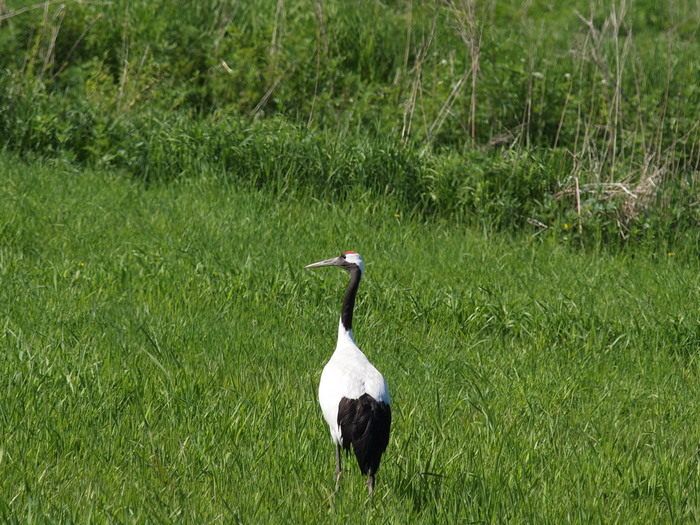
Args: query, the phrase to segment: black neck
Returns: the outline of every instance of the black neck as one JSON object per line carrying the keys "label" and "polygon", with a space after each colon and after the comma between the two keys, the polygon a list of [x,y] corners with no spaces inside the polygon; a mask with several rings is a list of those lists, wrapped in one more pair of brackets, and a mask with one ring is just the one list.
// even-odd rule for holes
{"label": "black neck", "polygon": [[344,297],[341,313],[341,321],[344,327],[348,331],[352,329],[352,322],[355,299],[361,278],[361,270],[357,267],[350,270],[350,281]]}

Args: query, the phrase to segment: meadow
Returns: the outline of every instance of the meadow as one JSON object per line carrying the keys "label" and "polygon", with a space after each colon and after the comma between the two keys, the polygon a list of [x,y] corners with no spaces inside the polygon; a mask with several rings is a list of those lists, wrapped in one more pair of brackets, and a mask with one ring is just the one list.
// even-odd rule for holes
{"label": "meadow", "polygon": [[[700,505],[698,395],[700,333],[695,315],[700,293],[698,262],[663,253],[657,257],[583,252],[533,238],[490,237],[445,223],[429,224],[400,216],[390,202],[357,199],[336,207],[312,198],[276,198],[208,173],[177,183],[148,186],[117,173],[76,169],[71,163],[26,163],[4,154],[2,165],[0,271],[3,283],[0,424],[0,515],[5,522],[237,522],[246,523],[411,522],[662,523],[698,521]],[[335,495],[333,449],[315,397],[320,370],[334,348],[340,302],[348,277],[341,272],[310,272],[303,265],[351,248],[364,255],[368,271],[360,289],[355,325],[358,342],[389,380],[394,406],[394,429],[373,499],[368,500],[364,481],[353,464]]]}
{"label": "meadow", "polygon": [[700,164],[700,37],[700,6],[695,2],[615,1],[589,0],[541,2],[449,0],[444,2],[281,0],[173,2],[136,0],[92,1],[75,0],[60,3],[19,1],[0,9],[0,146],[26,157],[62,158],[86,167],[120,171],[146,181],[186,178],[204,169],[227,171],[232,177],[277,192],[304,187],[332,201],[352,190],[400,197],[412,213],[500,231],[532,232],[592,248],[649,244],[655,249],[700,252],[697,175]]}
{"label": "meadow", "polygon": [[[700,277],[700,139],[700,5],[696,2],[448,0],[444,2],[293,0],[171,2],[67,0],[63,2],[0,2],[0,403],[0,521],[11,523],[684,523],[700,521],[699,323]],[[393,428],[372,499],[354,463],[335,493],[333,447],[315,397],[321,370],[334,349],[340,305],[348,276],[337,269],[309,272],[303,266],[349,249],[361,252],[367,268],[359,293],[353,329],[360,346],[386,377],[392,394]]]}

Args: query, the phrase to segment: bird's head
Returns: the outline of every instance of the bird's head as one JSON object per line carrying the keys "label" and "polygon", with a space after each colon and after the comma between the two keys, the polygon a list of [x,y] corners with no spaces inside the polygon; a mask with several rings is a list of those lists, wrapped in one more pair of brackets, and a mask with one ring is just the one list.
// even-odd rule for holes
{"label": "bird's head", "polygon": [[364,263],[359,253],[352,251],[348,251],[335,258],[330,259],[307,265],[306,268],[314,268],[326,266],[338,266],[349,271],[355,269],[359,269],[362,275],[364,272]]}

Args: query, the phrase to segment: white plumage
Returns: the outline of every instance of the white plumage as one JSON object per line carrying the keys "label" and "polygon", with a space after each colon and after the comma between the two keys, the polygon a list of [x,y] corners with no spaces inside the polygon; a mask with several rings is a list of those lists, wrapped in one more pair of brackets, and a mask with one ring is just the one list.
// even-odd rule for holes
{"label": "white plumage", "polygon": [[323,370],[319,386],[319,400],[324,417],[329,426],[334,443],[343,445],[341,433],[338,423],[338,407],[342,398],[358,399],[364,394],[368,394],[375,400],[390,404],[390,397],[388,387],[384,378],[355,343],[352,332],[345,329],[341,320],[339,324],[337,347],[335,351]]}

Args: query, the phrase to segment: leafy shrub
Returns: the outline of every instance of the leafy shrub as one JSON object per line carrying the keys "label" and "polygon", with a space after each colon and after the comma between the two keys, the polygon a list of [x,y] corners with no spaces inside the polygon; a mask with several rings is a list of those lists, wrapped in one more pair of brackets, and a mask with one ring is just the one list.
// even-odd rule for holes
{"label": "leafy shrub", "polygon": [[121,168],[151,183],[190,175],[211,164],[229,176],[280,192],[307,191],[329,198],[345,198],[357,190],[391,198],[422,216],[463,220],[501,229],[554,231],[566,241],[582,237],[597,242],[626,243],[633,239],[663,238],[676,243],[698,227],[696,186],[700,152],[698,126],[700,46],[694,34],[700,12],[689,4],[661,6],[647,0],[630,5],[591,1],[550,5],[459,1],[431,4],[398,1],[361,3],[260,0],[235,4],[212,0],[189,5],[120,0],[110,3],[19,4],[0,21],[0,45],[7,51],[0,56],[0,140],[4,147],[29,155],[64,156],[77,162]]}

